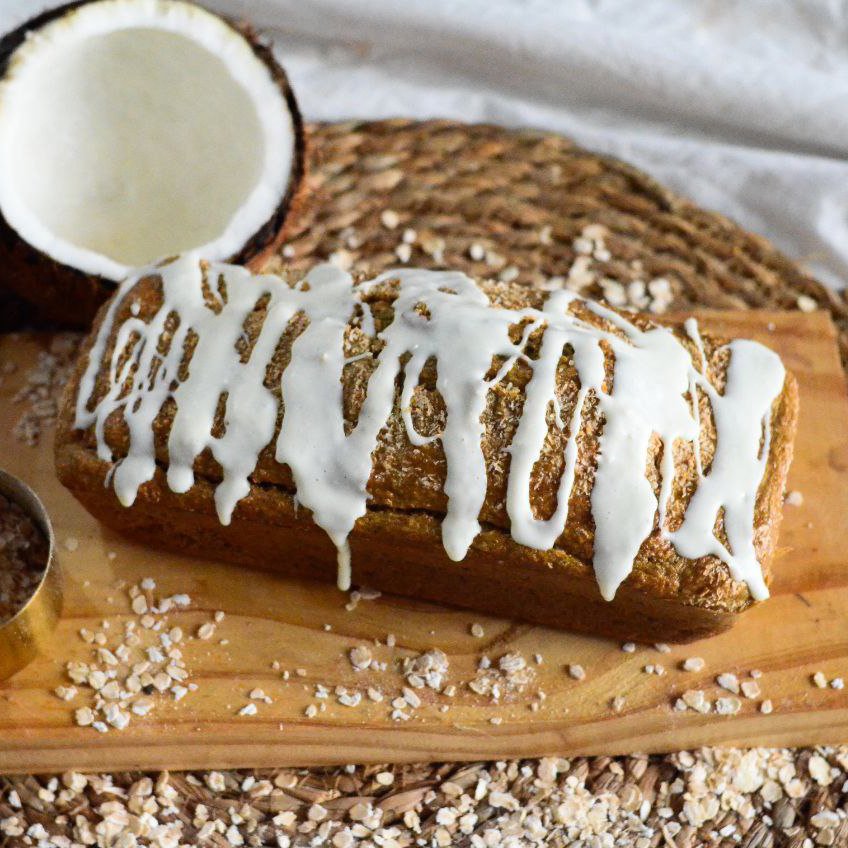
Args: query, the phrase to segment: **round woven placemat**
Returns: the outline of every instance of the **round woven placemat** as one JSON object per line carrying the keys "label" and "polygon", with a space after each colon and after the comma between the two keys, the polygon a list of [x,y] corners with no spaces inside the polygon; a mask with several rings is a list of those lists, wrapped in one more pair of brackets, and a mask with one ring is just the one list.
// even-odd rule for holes
{"label": "round woven placemat", "polygon": [[[606,241],[612,258],[599,266],[603,274],[625,283],[633,279],[668,278],[675,296],[669,309],[684,309],[696,305],[720,309],[768,308],[789,310],[814,307],[829,310],[839,329],[843,362],[848,362],[848,301],[809,276],[765,239],[748,232],[721,215],[701,209],[626,163],[583,150],[567,139],[551,133],[440,121],[421,122],[397,120],[340,123],[310,128],[313,196],[281,261],[303,267],[337,252],[355,268],[376,271],[401,264],[396,251],[405,227],[416,230],[409,264],[425,267],[453,267],[478,276],[492,276],[512,265],[518,270],[517,280],[532,285],[566,273],[574,258],[573,241],[587,225],[601,225],[609,231]],[[474,243],[501,256],[502,265],[471,259]],[[589,288],[587,293],[601,298],[602,290]],[[387,210],[394,214],[386,227],[383,218]]]}
{"label": "round woven placemat", "polygon": [[[520,846],[535,844],[691,848],[702,845],[765,848],[848,845],[848,747],[684,752],[671,755],[469,764],[182,774],[0,778],[0,844],[33,845],[47,834],[60,836],[53,844],[152,845],[361,845]],[[838,326],[843,362],[848,364],[848,304],[781,255],[768,241],[745,231],[718,214],[701,210],[626,164],[584,151],[562,137],[544,133],[451,123],[393,120],[310,127],[312,198],[283,253],[269,264],[301,269],[328,257],[351,268],[374,271],[401,264],[454,267],[478,276],[508,275],[533,286],[568,273],[576,255],[574,242],[587,226],[601,225],[607,250],[595,263],[600,275],[621,282],[664,278],[674,294],[669,310],[699,305],[717,308],[827,309]],[[27,321],[26,308],[0,297],[0,329]],[[604,289],[593,282],[587,292],[600,297]]]}

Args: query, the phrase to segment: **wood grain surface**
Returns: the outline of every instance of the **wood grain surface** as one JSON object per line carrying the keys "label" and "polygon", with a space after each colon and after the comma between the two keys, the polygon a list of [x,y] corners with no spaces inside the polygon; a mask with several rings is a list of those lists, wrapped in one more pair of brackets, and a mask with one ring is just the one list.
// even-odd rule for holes
{"label": "wood grain surface", "polygon": [[[698,313],[704,324],[728,334],[758,338],[779,352],[800,381],[801,421],[789,488],[804,493],[802,506],[787,506],[771,600],[749,611],[731,632],[663,654],[649,645],[625,654],[618,644],[397,598],[382,597],[346,611],[347,597],[328,585],[303,583],[204,561],[164,555],[128,543],[102,528],[54,481],[50,437],[33,449],[14,440],[10,430],[23,409],[11,402],[45,337],[23,335],[0,337],[0,363],[11,359],[21,366],[0,385],[0,465],[29,482],[40,493],[54,521],[65,580],[65,609],[49,652],[0,687],[0,771],[58,771],[69,769],[197,768],[499,758],[553,754],[593,754],[675,750],[704,745],[807,745],[848,740],[848,690],[814,687],[810,675],[820,669],[829,679],[848,674],[848,400],[833,327],[825,313]],[[198,689],[178,702],[166,700],[145,718],[136,718],[126,730],[103,734],[74,725],[73,708],[87,702],[84,692],[69,704],[51,692],[65,682],[65,662],[90,659],[91,647],[77,635],[81,627],[97,629],[105,618],[116,627],[130,615],[125,587],[150,575],[165,594],[188,592],[192,606],[170,618],[190,633],[217,609],[227,612],[212,642],[190,641],[184,655]],[[351,646],[396,635],[397,646],[373,648],[387,662],[437,646],[450,658],[449,678],[459,686],[446,714],[437,709],[446,700],[427,690],[411,721],[392,722],[388,702],[343,707],[330,697],[326,711],[311,720],[303,715],[317,684],[363,688],[373,680],[391,695],[400,692],[400,676],[354,671],[346,656]],[[512,650],[544,656],[534,685],[493,705],[461,684],[472,678],[482,653],[495,658]],[[684,689],[704,689],[712,700],[721,693],[713,678],[722,671],[745,676],[753,668],[761,670],[761,698],[743,701],[742,709],[732,717],[673,711],[673,701]],[[259,705],[256,716],[236,716],[252,688],[261,687],[274,701]],[[703,656],[706,668],[696,673],[678,669],[684,657]],[[304,671],[284,682],[273,663]],[[572,680],[566,668],[577,662],[585,668],[585,680]],[[547,696],[537,713],[528,709],[541,687]],[[660,663],[667,669],[663,676],[644,673],[644,665]],[[620,694],[627,700],[620,713],[612,712],[609,701]],[[475,639],[468,630],[474,620],[482,625],[486,636]],[[758,711],[763,697],[773,701],[773,714]]]}

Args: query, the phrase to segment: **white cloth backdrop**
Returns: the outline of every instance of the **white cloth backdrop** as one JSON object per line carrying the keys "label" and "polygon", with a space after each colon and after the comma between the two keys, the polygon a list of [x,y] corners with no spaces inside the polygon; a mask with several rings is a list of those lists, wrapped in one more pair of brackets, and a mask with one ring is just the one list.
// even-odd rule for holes
{"label": "white cloth backdrop", "polygon": [[[439,117],[550,129],[568,135],[584,146],[632,161],[675,189],[765,235],[834,288],[848,284],[848,5],[842,0],[462,0],[208,0],[218,10],[248,19],[272,35],[307,118],[325,120],[398,116]],[[52,3],[41,0],[0,0],[0,28],[6,29]]]}

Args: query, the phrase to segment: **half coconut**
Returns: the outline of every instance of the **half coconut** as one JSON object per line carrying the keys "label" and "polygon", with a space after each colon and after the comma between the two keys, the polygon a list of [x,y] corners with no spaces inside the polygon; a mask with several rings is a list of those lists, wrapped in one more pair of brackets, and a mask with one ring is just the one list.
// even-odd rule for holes
{"label": "half coconut", "polygon": [[94,0],[62,7],[30,21],[0,41],[0,285],[32,302],[40,315],[63,325],[86,325],[117,283],[135,268],[178,253],[195,250],[211,261],[259,262],[282,242],[304,182],[304,137],[302,119],[283,70],[251,32],[183,0]]}

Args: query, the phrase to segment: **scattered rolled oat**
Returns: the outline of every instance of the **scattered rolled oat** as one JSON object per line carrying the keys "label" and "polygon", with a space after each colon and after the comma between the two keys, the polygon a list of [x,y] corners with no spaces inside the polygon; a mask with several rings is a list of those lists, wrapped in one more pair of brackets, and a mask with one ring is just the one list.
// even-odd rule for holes
{"label": "scattered rolled oat", "polygon": [[349,612],[354,612],[361,600],[373,600],[380,597],[380,593],[373,590],[365,589],[353,589],[349,594],[349,600],[344,609]]}
{"label": "scattered rolled oat", "polygon": [[649,309],[652,313],[661,314],[665,312],[673,300],[674,296],[670,281],[668,279],[659,277],[651,280],[648,284],[648,291],[652,299],[649,304]]}
{"label": "scattered rolled oat", "polygon": [[519,275],[520,271],[516,266],[511,265],[502,269],[498,275],[498,279],[503,282],[513,282]]}
{"label": "scattered rolled oat", "polygon": [[485,255],[485,261],[488,266],[495,269],[502,268],[506,263],[505,257],[491,249],[487,249]]}
{"label": "scattered rolled oat", "polygon": [[832,781],[831,769],[829,764],[826,759],[819,754],[815,754],[809,759],[808,766],[810,775],[819,785],[826,786]]}
{"label": "scattered rolled oat", "polygon": [[13,398],[13,403],[27,406],[14,426],[13,435],[17,440],[31,446],[39,444],[44,433],[53,428],[57,419],[59,402],[63,388],[73,370],[83,336],[75,333],[60,333],[53,336],[48,350],[39,352],[34,366],[26,373],[24,385]]}
{"label": "scattered rolled oat", "polygon": [[387,229],[394,229],[400,224],[400,219],[397,213],[390,209],[386,209],[381,213],[380,218],[381,224]]}
{"label": "scattered rolled oat", "polygon": [[345,271],[350,271],[356,258],[356,254],[344,248],[340,248],[331,253],[327,258],[328,262]]}
{"label": "scattered rolled oat", "polygon": [[499,669],[506,674],[512,674],[520,671],[526,668],[527,663],[524,657],[519,652],[512,652],[502,655],[498,662]]}
{"label": "scattered rolled oat", "polygon": [[576,253],[580,255],[591,255],[593,251],[593,244],[591,239],[581,235],[573,240],[572,246]]}
{"label": "scattered rolled oat", "polygon": [[75,720],[78,726],[88,726],[92,725],[95,719],[95,715],[92,709],[86,706],[75,710]]}
{"label": "scattered rolled oat", "polygon": [[272,703],[272,699],[260,688],[254,688],[249,694],[249,698],[254,701],[262,701],[268,704]]}
{"label": "scattered rolled oat", "polygon": [[416,656],[404,658],[401,665],[401,672],[410,687],[415,688],[422,688],[426,687],[438,692],[443,689],[449,668],[449,661],[447,656],[443,651],[434,648]]}
{"label": "scattered rolled oat", "polygon": [[[521,693],[535,680],[536,671],[529,665],[521,653],[515,651],[502,655],[494,666],[486,655],[480,658],[475,678],[467,683],[468,688],[477,694],[488,697],[491,703],[499,703],[502,698]],[[451,689],[445,688],[445,694],[453,693]]]}
{"label": "scattered rolled oat", "polygon": [[716,699],[715,706],[715,712],[721,715],[732,715],[738,713],[741,708],[741,701],[735,697],[720,697]]}
{"label": "scattered rolled oat", "polygon": [[738,679],[736,675],[731,673],[721,673],[716,678],[716,683],[722,688],[734,694],[739,694],[740,690],[740,687]]}
{"label": "scattered rolled oat", "polygon": [[365,645],[360,645],[353,648],[349,651],[349,660],[354,669],[360,671],[365,670],[371,665],[373,657],[370,649]]}
{"label": "scattered rolled oat", "polygon": [[65,701],[71,701],[77,696],[78,692],[77,688],[74,686],[63,686],[59,685],[53,690],[56,696]]}
{"label": "scattered rolled oat", "polygon": [[402,691],[403,693],[403,700],[405,703],[404,707],[408,706],[413,709],[418,709],[421,705],[421,700],[415,691],[409,687],[403,687]]}
{"label": "scattered rolled oat", "polygon": [[710,712],[712,705],[710,701],[706,698],[705,693],[701,690],[685,690],[681,697],[682,702],[691,709],[703,714]]}
{"label": "scattered rolled oat", "polygon": [[[831,810],[823,810],[810,817],[810,823],[813,827],[822,828],[835,827],[839,826],[845,817],[840,817],[838,812]],[[818,844],[824,844],[820,842]]]}
{"label": "scattered rolled oat", "polygon": [[346,690],[342,687],[338,687],[336,691],[337,698],[337,702],[343,706],[352,708],[358,706],[362,699],[362,694],[357,691],[350,691]]}
{"label": "scattered rolled oat", "polygon": [[805,294],[800,294],[797,299],[797,306],[802,312],[809,313],[815,311],[818,307],[816,300]]}
{"label": "scattered rolled oat", "polygon": [[201,640],[207,640],[211,639],[215,632],[215,625],[211,622],[205,622],[204,624],[200,625],[197,631],[197,638]]}
{"label": "scattered rolled oat", "polygon": [[[71,661],[66,664],[66,675],[76,686],[57,688],[56,694],[68,701],[82,693],[93,697],[91,705],[80,706],[74,713],[75,722],[81,726],[89,726],[104,734],[111,729],[122,730],[129,725],[132,716],[146,716],[156,704],[153,695],[169,696],[177,702],[198,687],[188,679],[190,675],[181,648],[185,638],[182,628],[169,626],[168,612],[186,606],[191,602],[187,595],[176,595],[156,599],[152,594],[156,583],[145,577],[141,582],[128,588],[130,606],[137,618],[124,619],[122,628],[113,627],[110,621],[104,619],[98,632],[81,627],[79,634],[82,641],[91,646],[92,662]],[[107,633],[119,642],[109,648]]]}

